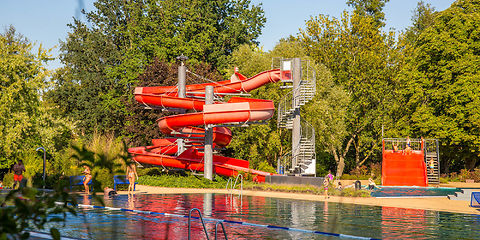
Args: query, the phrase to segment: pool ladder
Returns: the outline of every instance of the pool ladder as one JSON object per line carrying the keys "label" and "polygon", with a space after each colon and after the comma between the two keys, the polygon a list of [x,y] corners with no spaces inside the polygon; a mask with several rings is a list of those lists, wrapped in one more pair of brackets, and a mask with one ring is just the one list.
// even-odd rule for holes
{"label": "pool ladder", "polygon": [[[191,238],[191,216],[193,211],[194,211],[198,212],[199,216],[199,218],[201,221],[206,237],[207,240],[209,240],[208,232],[207,231],[206,226],[201,213],[199,209],[198,208],[194,208],[189,211],[188,222],[188,240],[192,239]],[[223,224],[222,221],[217,221],[215,225],[215,240],[217,239],[218,227],[219,223],[221,225],[224,235],[225,239],[228,240],[226,232]]]}
{"label": "pool ladder", "polygon": [[[230,191],[229,192],[234,189],[235,189],[237,183],[239,178],[240,178],[241,191],[240,191],[239,195],[242,196],[243,194],[243,175],[239,174],[235,179],[235,182],[233,182],[233,178],[229,178],[226,185],[226,190]],[[230,189],[229,187],[230,184]]]}

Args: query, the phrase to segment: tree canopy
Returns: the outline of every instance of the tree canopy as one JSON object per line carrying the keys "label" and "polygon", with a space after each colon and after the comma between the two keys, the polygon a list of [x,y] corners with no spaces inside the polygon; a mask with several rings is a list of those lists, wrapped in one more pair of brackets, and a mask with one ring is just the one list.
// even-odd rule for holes
{"label": "tree canopy", "polygon": [[48,51],[40,47],[33,54],[34,46],[26,38],[16,32],[12,26],[0,35],[0,140],[0,168],[10,167],[28,148],[35,148],[37,128],[40,104],[39,91],[45,87],[49,73],[45,67],[45,63],[49,58]]}
{"label": "tree canopy", "polygon": [[475,166],[480,153],[480,98],[477,90],[480,86],[480,1],[472,0],[462,0],[454,3],[450,8],[436,14],[432,23],[421,32],[412,46],[413,50],[411,56],[407,56],[406,64],[401,73],[402,91],[405,101],[404,109],[407,123],[412,132],[416,132],[420,135],[439,138],[446,148],[445,154],[449,160],[448,153],[452,153],[457,162],[465,162],[467,168],[471,169]]}
{"label": "tree canopy", "polygon": [[78,128],[85,134],[91,134],[96,129],[100,131],[112,131],[119,135],[125,127],[125,117],[130,114],[124,103],[133,97],[132,89],[138,81],[138,77],[154,58],[170,62],[181,54],[188,56],[191,62],[207,62],[215,67],[226,66],[226,58],[242,43],[255,43],[265,22],[263,10],[258,6],[253,5],[249,0],[227,0],[219,1],[193,0],[141,1],[99,0],[94,3],[95,11],[86,13],[86,23],[75,19],[69,26],[71,30],[66,40],[61,43],[61,60],[66,66],[55,74],[55,89],[49,93],[49,98],[60,106],[65,116],[78,120]]}

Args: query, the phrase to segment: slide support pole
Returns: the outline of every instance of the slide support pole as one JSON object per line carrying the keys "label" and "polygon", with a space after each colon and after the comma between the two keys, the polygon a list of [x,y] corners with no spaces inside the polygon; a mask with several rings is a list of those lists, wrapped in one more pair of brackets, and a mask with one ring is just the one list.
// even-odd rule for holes
{"label": "slide support pole", "polygon": [[[211,180],[213,180],[213,152],[212,148],[213,138],[213,129],[212,125],[209,124],[205,126],[205,137],[204,158],[204,178]],[[213,100],[214,90],[213,86],[207,86],[205,90],[205,104],[213,104]]]}
{"label": "slide support pole", "polygon": [[[293,76],[293,99],[292,104],[293,104],[292,108],[294,108],[293,118],[292,139],[292,167],[295,167],[298,163],[298,159],[300,152],[300,148],[299,148],[301,137],[301,126],[300,109],[300,105],[296,103],[299,101],[300,95],[300,91],[296,91],[296,89],[300,88],[301,76],[301,58],[294,58],[293,61],[292,78]],[[299,173],[301,175],[301,169]]]}
{"label": "slide support pole", "polygon": [[[178,97],[181,98],[185,98],[186,96],[186,67],[184,63],[188,58],[183,55],[181,55],[176,58],[180,61],[180,64],[178,68]],[[181,154],[185,150],[185,146],[184,139],[182,138],[178,138],[177,141],[177,156]],[[180,112],[181,114],[185,113],[185,109],[181,109]]]}

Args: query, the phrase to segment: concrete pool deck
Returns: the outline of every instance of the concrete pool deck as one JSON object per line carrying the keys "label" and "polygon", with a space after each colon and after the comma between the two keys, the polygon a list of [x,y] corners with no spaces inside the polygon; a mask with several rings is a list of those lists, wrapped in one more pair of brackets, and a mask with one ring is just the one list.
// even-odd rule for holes
{"label": "concrete pool deck", "polygon": [[[480,214],[480,212],[475,208],[469,207],[470,201],[457,201],[449,200],[446,196],[442,197],[433,197],[417,198],[413,197],[405,198],[363,198],[347,197],[331,196],[327,199],[322,195],[266,191],[261,191],[243,190],[243,195],[268,197],[316,201],[345,203],[366,205],[391,207],[415,209],[441,211],[469,214]],[[158,187],[142,185],[137,184],[135,194],[172,194],[195,193],[218,193],[223,194],[232,193],[240,193],[240,190],[229,191],[224,189],[202,189],[180,188],[174,188]],[[469,184],[468,187],[463,185],[459,186],[455,184],[444,184],[440,186],[443,187],[480,188],[480,184]],[[120,191],[119,194],[126,194],[126,191]]]}

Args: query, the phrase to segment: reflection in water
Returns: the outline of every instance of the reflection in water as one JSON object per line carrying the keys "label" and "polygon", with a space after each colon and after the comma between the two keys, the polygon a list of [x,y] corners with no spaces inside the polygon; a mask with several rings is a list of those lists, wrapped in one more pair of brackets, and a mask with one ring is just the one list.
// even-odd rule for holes
{"label": "reflection in water", "polygon": [[[218,194],[199,194],[145,195],[137,194],[130,197],[123,195],[116,196],[110,201],[105,201],[108,206],[183,215],[188,215],[189,210],[193,208],[201,209],[205,217],[260,224],[272,225],[325,232],[345,234],[362,237],[403,239],[434,238],[451,239],[460,236],[467,239],[480,239],[480,227],[476,216],[459,214],[429,211],[335,203],[291,200],[286,199]],[[57,225],[65,236],[95,239],[121,239],[125,238],[134,239],[187,239],[187,218],[116,211],[105,211],[98,209],[86,209],[77,217],[69,216],[66,226]],[[326,239],[326,236],[306,233],[229,223],[224,223],[225,228],[229,239]],[[206,239],[201,222],[197,219],[192,219],[192,239]],[[213,240],[215,221],[205,221],[209,235]],[[100,205],[87,196],[82,196],[79,200],[86,204]]]}
{"label": "reflection in water", "polygon": [[[382,221],[383,239],[395,239],[404,238],[409,236],[415,236],[416,239],[423,239],[427,238],[427,234],[425,230],[425,210],[414,209],[410,209],[391,207],[382,207]],[[406,229],[409,232],[405,232]]]}
{"label": "reflection in water", "polygon": [[87,205],[91,205],[91,195],[84,194],[83,197],[83,199],[82,204]]}
{"label": "reflection in water", "polygon": [[212,208],[213,200],[212,193],[205,193],[204,196],[203,209],[203,213],[204,217],[211,217],[212,215]]}

